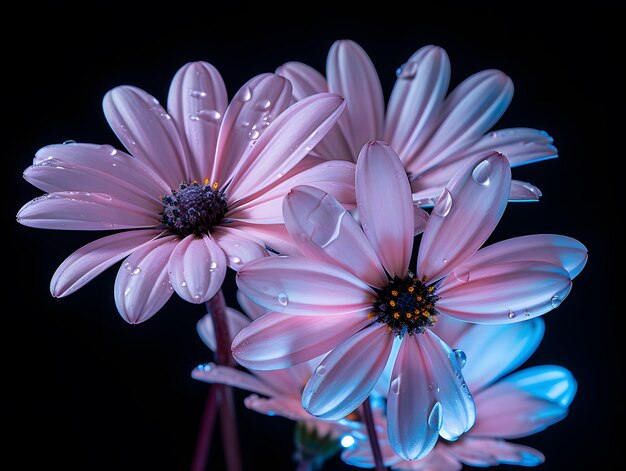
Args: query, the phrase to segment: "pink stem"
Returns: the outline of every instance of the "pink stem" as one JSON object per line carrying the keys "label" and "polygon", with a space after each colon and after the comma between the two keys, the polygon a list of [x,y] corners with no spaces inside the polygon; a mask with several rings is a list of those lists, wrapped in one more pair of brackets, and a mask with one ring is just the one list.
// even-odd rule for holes
{"label": "pink stem", "polygon": [[192,471],[205,471],[212,440],[214,426],[217,415],[217,411],[219,404],[219,390],[222,385],[215,384],[210,387],[203,413],[202,420],[198,434],[194,456],[192,464]]}
{"label": "pink stem", "polygon": [[381,451],[377,437],[369,397],[363,402],[363,413],[369,440],[374,459],[376,471],[383,471],[386,469],[384,465]]}

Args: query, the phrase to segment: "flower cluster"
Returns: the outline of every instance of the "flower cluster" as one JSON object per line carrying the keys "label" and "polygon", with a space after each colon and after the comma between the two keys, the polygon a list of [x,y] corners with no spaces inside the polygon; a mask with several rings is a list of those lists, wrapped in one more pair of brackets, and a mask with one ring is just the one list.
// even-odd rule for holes
{"label": "flower cluster", "polygon": [[[540,316],[561,305],[587,260],[586,247],[572,238],[552,234],[526,235],[484,246],[511,201],[538,201],[541,191],[532,184],[512,179],[512,167],[558,156],[549,134],[530,128],[491,130],[513,98],[513,81],[499,70],[486,70],[469,77],[448,94],[450,63],[444,50],[431,45],[420,49],[399,68],[386,111],[380,82],[369,56],[353,41],[337,41],[328,54],[326,77],[307,65],[293,61],[250,80],[229,101],[221,75],[211,64],[200,62],[183,65],[172,81],[166,107],[142,90],[127,85],[113,89],[104,98],[104,115],[127,152],[105,145],[72,143],[43,147],[23,176],[46,194],[24,205],[17,221],[36,228],[113,231],[70,254],[53,275],[50,292],[58,298],[73,293],[108,268],[121,261],[114,287],[115,303],[123,319],[132,324],[144,322],[160,310],[174,292],[190,303],[207,303],[209,313],[198,322],[198,333],[215,355],[215,361],[195,368],[192,377],[224,389],[220,407],[228,407],[229,386],[254,392],[244,401],[247,408],[296,421],[296,459],[316,467],[343,448],[341,457],[349,466],[450,471],[466,465],[487,466],[503,463],[533,466],[545,460],[541,452],[506,440],[533,434],[564,418],[577,389],[572,373],[559,366],[538,366],[515,372],[539,346],[545,326]],[[236,272],[239,304],[248,316],[224,305],[221,287],[229,267]]]}

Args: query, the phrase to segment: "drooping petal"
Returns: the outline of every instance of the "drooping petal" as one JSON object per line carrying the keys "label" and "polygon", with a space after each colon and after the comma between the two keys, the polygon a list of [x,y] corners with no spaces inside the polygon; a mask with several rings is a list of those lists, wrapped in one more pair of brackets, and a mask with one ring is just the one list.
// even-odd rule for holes
{"label": "drooping petal", "polygon": [[463,369],[463,375],[471,391],[475,394],[487,386],[521,365],[530,357],[539,345],[544,334],[544,323],[542,319],[538,318],[529,321],[507,325],[482,325],[472,324],[453,346],[466,354],[467,361]]}
{"label": "drooping petal", "polygon": [[513,96],[513,84],[510,78],[500,71],[494,70],[485,70],[470,77],[463,82],[446,98],[441,111],[440,123],[436,131],[415,159],[413,173],[421,173],[450,158],[461,149],[474,143],[497,122],[508,106]]}
{"label": "drooping petal", "polygon": [[147,164],[159,174],[172,188],[176,188],[181,182],[188,181],[190,176],[188,171],[186,153],[176,126],[171,118],[155,98],[138,88],[131,86],[121,86],[113,89],[106,94],[103,101],[103,107],[106,119],[117,136],[133,156]]}
{"label": "drooping petal", "polygon": [[303,409],[299,401],[284,398],[279,396],[275,398],[269,399],[262,398],[256,395],[250,395],[244,399],[244,403],[247,408],[266,415],[273,416],[277,415],[295,421],[302,421],[311,420],[311,416]]}
{"label": "drooping petal", "polygon": [[391,144],[403,161],[407,161],[415,155],[431,134],[431,127],[436,121],[436,117],[440,110],[449,85],[450,73],[450,63],[446,52],[440,47],[429,45],[418,50],[398,71],[398,76],[390,97],[386,116],[385,131],[385,140]]}
{"label": "drooping petal", "polygon": [[351,146],[352,155],[356,156],[364,144],[372,140],[383,138],[384,102],[381,84],[374,66],[364,50],[355,42],[348,40],[335,41],[329,52],[327,59],[327,75],[329,91],[343,96],[346,100],[346,114],[339,120],[338,125]]}
{"label": "drooping petal", "polygon": [[270,311],[255,303],[240,290],[237,290],[236,296],[239,304],[243,311],[250,319],[254,320],[266,314]]}
{"label": "drooping petal", "polygon": [[432,450],[436,443],[441,425],[442,417],[441,404],[437,401],[430,373],[431,369],[428,356],[421,346],[416,336],[405,336],[401,344],[391,376],[392,380],[389,390],[387,406],[388,431],[390,444],[394,451],[402,458],[406,460],[413,460],[423,458]]}
{"label": "drooping petal", "polygon": [[381,288],[387,284],[387,277],[376,253],[357,222],[336,199],[319,189],[309,186],[297,186],[284,198],[283,211],[286,226],[298,247],[306,256],[338,266],[358,277],[370,285]]}
{"label": "drooping petal", "polygon": [[70,255],[58,268],[53,275],[50,285],[51,294],[56,297],[63,297],[73,293],[93,279],[105,270],[147,242],[159,236],[163,232],[159,230],[137,230],[118,233],[98,239],[82,247]]}
{"label": "drooping petal", "polygon": [[30,183],[46,192],[79,191],[109,194],[124,201],[132,202],[139,206],[158,211],[163,207],[159,197],[170,193],[170,187],[150,168],[137,159],[108,145],[82,144],[71,144],[47,146],[39,150],[34,159],[33,165],[24,171],[24,178]]}
{"label": "drooping petal", "polygon": [[205,62],[191,62],[183,66],[175,75],[170,86],[168,97],[168,109],[180,133],[184,138],[191,160],[189,164],[189,176],[200,181],[211,177],[220,125],[228,103],[226,88],[219,72],[213,65]]}
{"label": "drooping petal", "polygon": [[[211,351],[216,352],[217,348],[213,318],[210,313],[201,318],[196,325],[198,334]],[[230,338],[232,339],[244,328],[250,324],[250,320],[237,310],[227,307],[226,310],[226,320]]]}
{"label": "drooping petal", "polygon": [[191,234],[182,239],[172,253],[169,263],[169,276],[174,290],[185,300],[192,303],[199,304],[207,301],[215,295],[223,283],[227,267],[226,258],[222,249],[206,234]]}
{"label": "drooping petal", "polygon": [[388,331],[385,325],[375,324],[360,331],[347,339],[329,353],[320,364],[307,384],[302,394],[302,405],[310,413],[317,417],[327,420],[337,420],[347,415],[357,408],[368,396],[378,380],[387,361],[392,345],[394,335]]}
{"label": "drooping petal", "polygon": [[241,159],[246,150],[265,130],[271,121],[290,105],[291,97],[291,84],[283,78],[273,74],[262,74],[251,79],[236,93],[224,114],[220,128],[211,181],[216,181],[222,186],[229,182],[233,175],[234,169],[242,164]]}
{"label": "drooping petal", "polygon": [[419,278],[426,277],[427,281],[439,279],[460,265],[482,245],[492,232],[503,214],[509,194],[511,173],[507,158],[500,154],[494,153],[471,162],[455,175],[439,198],[432,212],[421,240],[417,264],[417,273]]}
{"label": "drooping petal", "polygon": [[254,223],[275,224],[284,222],[282,209],[284,196],[294,187],[298,185],[308,185],[313,186],[329,194],[347,208],[353,208],[356,204],[356,200],[354,188],[355,174],[355,166],[352,162],[340,161],[331,161],[318,164],[291,177],[274,186],[271,190],[262,193],[257,197],[244,204],[236,204],[224,217],[240,220],[244,220]]}
{"label": "drooping petal", "polygon": [[258,393],[270,397],[276,393],[271,386],[266,384],[250,374],[243,372],[231,367],[218,365],[210,363],[195,368],[192,372],[192,377],[197,380],[203,381],[209,383],[216,383],[223,384]]}
{"label": "drooping petal", "polygon": [[547,365],[525,369],[507,377],[476,395],[477,412],[479,419],[469,434],[476,436],[507,438],[517,438],[536,433],[561,420],[567,415],[568,407],[576,393],[577,384],[570,372],[562,367]]}
{"label": "drooping petal", "polygon": [[404,276],[407,272],[412,251],[414,228],[414,212],[409,183],[403,166],[394,150],[385,143],[377,141],[365,145],[360,153],[356,170],[356,182],[357,202],[361,224],[366,235],[388,273],[392,276]]}
{"label": "drooping petal", "polygon": [[301,316],[271,312],[256,320],[249,326],[240,332],[234,340],[232,347],[233,355],[240,364],[248,368],[258,370],[267,370],[285,368],[310,360],[330,351],[346,339],[372,322],[368,319],[367,311],[329,316]]}
{"label": "drooping petal", "polygon": [[226,255],[228,266],[234,270],[238,270],[247,263],[254,260],[268,256],[268,253],[261,241],[254,240],[242,231],[238,229],[225,226],[218,226],[212,230],[212,237]]}
{"label": "drooping petal", "polygon": [[253,301],[270,310],[294,314],[318,316],[346,313],[364,310],[371,306],[371,301],[374,291],[362,281],[343,269],[330,264],[301,257],[292,256],[290,257],[271,257],[257,260],[248,264],[237,273],[237,286]]}
{"label": "drooping petal", "polygon": [[308,97],[292,105],[275,119],[258,139],[253,147],[249,147],[242,157],[241,166],[237,169],[228,191],[228,196],[234,202],[259,191],[281,178],[312,150],[339,118],[345,106],[343,98],[334,94],[324,93]]}
{"label": "drooping petal", "polygon": [[173,289],[169,281],[168,262],[171,254],[178,243],[178,238],[174,236],[168,236],[147,243],[133,253],[127,258],[118,272],[114,287],[115,301],[117,308],[121,315],[128,323],[137,324],[145,321],[154,315],[167,301],[173,293]]}
{"label": "drooping petal", "polygon": [[448,446],[450,454],[455,456],[464,463],[471,466],[483,467],[488,466],[495,466],[501,464],[507,464],[525,466],[536,466],[542,463],[545,459],[544,455],[540,452],[530,447],[507,442],[499,439],[468,436],[457,442],[453,443]]}
{"label": "drooping petal", "polygon": [[67,191],[48,194],[32,200],[24,205],[17,214],[17,222],[30,227],[65,230],[112,230],[136,228],[151,228],[159,225],[159,217],[157,213],[125,201],[115,198],[108,194],[72,191]]}
{"label": "drooping petal", "polygon": [[569,272],[572,279],[582,271],[588,259],[588,252],[585,246],[575,239],[565,236],[550,234],[538,234],[508,239],[486,247],[480,250],[465,263],[468,271],[495,264],[522,261],[535,261],[549,263],[560,266]]}
{"label": "drooping petal", "polygon": [[463,271],[457,276],[447,276],[439,287],[437,293],[441,298],[437,303],[437,308],[440,312],[462,320],[484,324],[501,324],[525,321],[543,314],[557,307],[569,293],[572,284],[569,273],[559,266],[543,262],[511,262],[509,263],[492,264],[465,272],[463,266],[454,272]]}

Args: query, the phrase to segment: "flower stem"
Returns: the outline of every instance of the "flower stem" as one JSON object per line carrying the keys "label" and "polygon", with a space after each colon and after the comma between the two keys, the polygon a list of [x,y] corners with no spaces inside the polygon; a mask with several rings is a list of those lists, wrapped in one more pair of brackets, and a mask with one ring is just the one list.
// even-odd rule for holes
{"label": "flower stem", "polygon": [[[232,388],[225,385],[214,385],[211,390],[218,386],[216,391],[220,400],[220,416],[222,439],[227,467],[229,471],[241,471],[242,467],[240,456],[240,449],[238,437],[234,398]],[[206,304],[207,309],[212,318],[216,340],[216,363],[221,365],[234,366],[234,361],[231,354],[231,341],[227,321],[226,302],[223,294],[220,289]],[[194,468],[194,471],[201,471],[201,468]],[[202,464],[206,465],[206,455]],[[202,447],[208,446],[205,442]],[[213,424],[208,425],[213,429]]]}
{"label": "flower stem", "polygon": [[206,465],[212,440],[213,431],[219,404],[219,389],[221,385],[215,384],[210,387],[203,413],[202,420],[198,434],[194,456],[192,464],[192,471],[205,471]]}
{"label": "flower stem", "polygon": [[386,469],[384,465],[382,455],[376,433],[369,396],[363,403],[363,413],[369,440],[374,459],[376,471],[383,471]]}

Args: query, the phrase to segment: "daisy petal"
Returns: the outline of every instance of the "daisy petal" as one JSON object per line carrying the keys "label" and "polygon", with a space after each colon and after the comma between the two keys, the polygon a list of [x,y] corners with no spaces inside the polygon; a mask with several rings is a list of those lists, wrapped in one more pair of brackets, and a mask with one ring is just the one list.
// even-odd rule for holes
{"label": "daisy petal", "polygon": [[413,209],[414,213],[414,236],[421,234],[425,229],[430,214],[418,206],[414,205]]}
{"label": "daisy petal", "polygon": [[168,96],[168,109],[181,135],[186,137],[186,141],[191,159],[189,163],[190,177],[199,180],[210,178],[213,166],[218,135],[222,117],[228,104],[227,92],[221,76],[215,67],[205,62],[193,62],[185,65],[177,72],[172,81]]}
{"label": "daisy petal", "polygon": [[306,256],[341,267],[372,286],[381,287],[387,285],[387,277],[374,250],[359,225],[337,200],[320,189],[309,186],[297,186],[284,198],[283,211],[286,226],[298,247]]}
{"label": "daisy petal", "polygon": [[472,436],[480,436],[506,438],[518,438],[536,433],[561,420],[567,415],[568,407],[576,393],[576,381],[568,370],[557,366],[540,366],[520,371],[509,376],[476,395],[477,412],[480,419],[471,433]]}
{"label": "daisy petal", "polygon": [[47,194],[33,200],[24,205],[17,214],[17,221],[22,224],[31,227],[51,229],[74,230],[111,230],[135,228],[151,228],[159,225],[157,213],[115,198],[108,194],[70,191]]}
{"label": "daisy petal", "polygon": [[180,297],[191,303],[199,304],[207,301],[215,295],[223,283],[227,266],[226,258],[222,249],[206,234],[197,235],[191,234],[180,241],[171,255],[169,263],[169,273],[171,284]]}
{"label": "daisy petal", "polygon": [[385,139],[398,153],[405,164],[416,154],[431,133],[428,128],[435,122],[448,88],[450,76],[450,63],[446,52],[441,48],[434,46],[427,46],[418,50],[399,70],[399,74],[390,96],[385,125]]}
{"label": "daisy petal", "polygon": [[266,309],[255,303],[246,296],[241,290],[237,290],[236,296],[239,304],[243,311],[250,319],[254,320],[270,312]]}
{"label": "daisy petal", "polygon": [[155,98],[138,88],[130,86],[121,86],[115,88],[107,93],[103,101],[104,113],[109,124],[120,140],[133,156],[147,164],[159,174],[172,188],[176,188],[181,182],[188,181],[190,176],[188,172],[186,154],[176,126],[170,117]]}
{"label": "daisy petal", "polygon": [[253,78],[244,85],[236,94],[225,112],[220,129],[211,181],[216,181],[222,186],[230,181],[236,168],[244,163],[241,159],[246,150],[265,130],[270,121],[280,114],[289,106],[291,99],[291,84],[283,78],[273,74],[263,74]]}
{"label": "daisy petal", "polygon": [[551,234],[538,234],[508,239],[486,247],[480,250],[466,262],[467,270],[471,270],[488,266],[494,264],[523,261],[535,261],[549,263],[560,266],[569,272],[572,279],[576,277],[583,269],[588,259],[588,252],[585,246],[573,238]]}
{"label": "daisy petal", "polygon": [[[410,187],[404,168],[397,155],[389,145],[379,141],[365,144],[359,155],[356,172],[356,182],[357,202],[361,224],[366,235],[388,273],[392,276],[404,276],[407,272],[412,250],[415,219]],[[372,191],[379,188],[382,191]]]}
{"label": "daisy petal", "polygon": [[511,188],[509,197],[509,201],[514,202],[534,202],[539,201],[539,198],[543,195],[540,189],[530,183],[517,180],[511,180]]}
{"label": "daisy petal", "polygon": [[259,380],[251,374],[243,372],[231,367],[218,365],[212,363],[199,366],[192,371],[192,377],[197,380],[203,381],[209,383],[214,383],[223,384],[272,397],[276,393],[270,386]]}
{"label": "daisy petal", "polygon": [[[202,317],[197,324],[197,331],[204,343],[208,346],[211,351],[216,352],[217,346],[212,315],[209,313]],[[244,328],[250,324],[250,320],[237,310],[227,307],[226,310],[226,319],[230,338],[232,339]]]}
{"label": "daisy petal", "polygon": [[30,183],[46,192],[79,191],[108,194],[125,201],[131,201],[140,206],[157,211],[163,207],[159,197],[170,192],[170,188],[154,171],[137,159],[108,145],[75,144],[55,145],[48,146],[39,150],[34,159],[33,165],[24,172],[24,178]]}
{"label": "daisy petal", "polygon": [[234,221],[223,226],[228,228],[234,230],[236,234],[251,241],[256,242],[271,252],[278,253],[285,255],[298,254],[299,256],[300,252],[296,247],[284,224],[255,224],[254,222],[234,220]]}
{"label": "daisy petal", "polygon": [[270,310],[294,314],[321,316],[360,311],[369,308],[374,291],[362,281],[343,269],[326,263],[301,257],[271,257],[257,260],[248,264],[237,273],[237,285],[251,300]]}
{"label": "daisy petal", "polygon": [[308,97],[296,103],[283,112],[272,122],[258,139],[255,145],[249,148],[241,158],[241,165],[237,170],[227,194],[233,202],[255,193],[281,178],[309,153],[335,123],[344,110],[344,100],[336,94],[323,93]]}
{"label": "daisy petal", "polygon": [[434,207],[421,240],[417,264],[417,273],[419,278],[425,277],[429,281],[439,279],[457,267],[474,253],[484,243],[498,223],[505,209],[510,189],[510,166],[506,158],[502,154],[494,153],[486,157],[472,161],[454,176],[442,193]]}
{"label": "daisy petal", "polygon": [[500,439],[467,436],[462,440],[450,445],[450,452],[465,464],[478,467],[495,466],[501,464],[506,464],[526,466],[536,466],[544,462],[545,458],[543,454],[532,448],[525,446],[507,442]]}
{"label": "daisy petal", "polygon": [[234,339],[232,348],[233,355],[240,364],[248,368],[258,370],[268,370],[284,368],[310,360],[330,351],[347,338],[354,334],[370,323],[366,312],[360,312],[331,316],[301,316],[271,312],[255,321],[245,329]]}
{"label": "daisy petal", "polygon": [[437,303],[437,308],[440,312],[461,320],[484,324],[501,324],[525,321],[548,312],[557,307],[569,293],[572,284],[569,273],[559,266],[543,262],[511,262],[484,266],[467,272],[461,267],[459,276],[448,276],[438,288],[437,293],[441,298]]}
{"label": "daisy petal", "polygon": [[159,230],[137,230],[118,233],[98,239],[82,247],[70,255],[58,268],[53,275],[50,285],[51,294],[56,297],[63,297],[73,293],[111,266],[131,253],[137,248],[159,236],[163,232]]}
{"label": "daisy petal", "polygon": [[268,252],[260,241],[251,240],[249,236],[242,231],[234,228],[223,226],[219,226],[212,230],[212,237],[226,255],[229,267],[236,271],[240,269],[242,266],[251,261],[268,256]]}
{"label": "daisy petal", "polygon": [[475,393],[521,365],[529,358],[538,347],[544,332],[544,322],[540,317],[529,321],[507,325],[482,325],[472,324],[465,332],[454,346],[464,352],[467,357],[467,362],[463,369],[463,375],[471,391]]}
{"label": "daisy petal", "polygon": [[423,458],[432,450],[436,443],[441,425],[442,415],[441,404],[437,401],[429,373],[431,369],[428,356],[422,347],[420,342],[416,336],[405,336],[401,344],[391,376],[392,380],[389,391],[387,407],[388,430],[390,444],[394,451],[402,458],[406,460],[413,460]]}
{"label": "daisy petal", "polygon": [[374,139],[383,138],[384,101],[381,84],[374,66],[364,50],[355,42],[347,40],[335,41],[329,52],[327,60],[327,74],[329,90],[346,98],[346,113],[339,121],[338,125],[347,139],[351,147],[352,155],[356,155],[365,143]]}
{"label": "daisy petal", "polygon": [[460,84],[446,99],[441,110],[441,124],[421,151],[415,161],[421,172],[433,167],[453,157],[455,153],[478,140],[488,130],[493,126],[506,110],[513,96],[513,84],[510,78],[500,71],[494,70],[485,70],[470,77]]}
{"label": "daisy petal", "polygon": [[118,272],[114,286],[115,302],[118,310],[124,319],[131,324],[137,324],[145,321],[154,315],[167,301],[173,293],[173,289],[169,281],[168,268],[168,262],[171,254],[177,245],[179,239],[174,236],[169,236],[146,243],[127,258]]}
{"label": "daisy petal", "polygon": [[244,403],[247,408],[266,415],[273,416],[277,415],[295,421],[304,421],[311,420],[311,416],[304,410],[298,401],[282,398],[265,399],[253,394],[244,399]]}
{"label": "daisy petal", "polygon": [[330,161],[319,164],[295,174],[290,179],[285,179],[267,192],[263,192],[259,196],[244,204],[236,204],[224,217],[240,220],[246,220],[251,222],[276,224],[284,222],[282,209],[284,196],[294,187],[298,185],[308,185],[313,186],[327,193],[337,200],[346,208],[351,208],[356,205],[354,188],[355,174],[355,166],[352,162],[338,161]]}
{"label": "daisy petal", "polygon": [[463,466],[453,454],[448,451],[448,447],[436,446],[430,454],[420,460],[414,461],[402,461],[394,465],[393,469],[420,471],[461,471]]}
{"label": "daisy petal", "polygon": [[353,335],[330,352],[319,365],[305,387],[302,396],[302,405],[308,412],[317,417],[327,420],[339,420],[353,411],[366,399],[378,380],[386,364],[393,342],[394,335],[388,332],[386,326],[377,324],[366,328]]}

